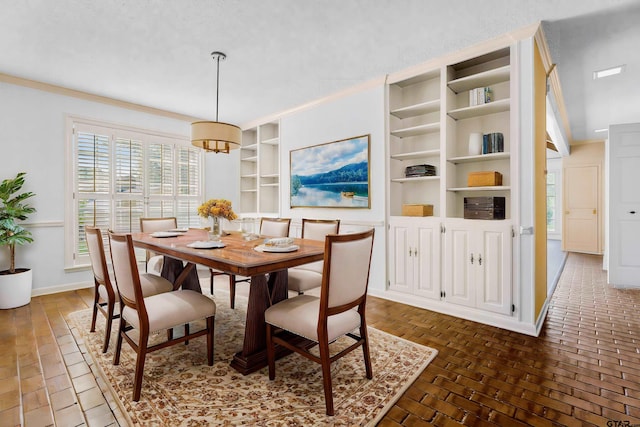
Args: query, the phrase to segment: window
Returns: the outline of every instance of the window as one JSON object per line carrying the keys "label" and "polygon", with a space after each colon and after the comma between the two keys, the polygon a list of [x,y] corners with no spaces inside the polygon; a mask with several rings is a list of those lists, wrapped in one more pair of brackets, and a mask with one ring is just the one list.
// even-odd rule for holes
{"label": "window", "polygon": [[555,233],[559,231],[557,225],[557,213],[558,209],[557,202],[558,204],[557,191],[557,173],[550,171],[547,174],[547,233]]}
{"label": "window", "polygon": [[66,266],[80,266],[90,263],[83,228],[88,225],[121,232],[139,232],[139,218],[176,216],[179,227],[200,226],[200,220],[197,214],[197,208],[203,199],[203,158],[201,150],[191,146],[189,141],[183,138],[140,130],[86,122],[72,119],[70,123],[70,147],[72,170],[67,179],[68,203],[71,214],[67,216],[67,225],[73,229],[71,244],[67,243]]}

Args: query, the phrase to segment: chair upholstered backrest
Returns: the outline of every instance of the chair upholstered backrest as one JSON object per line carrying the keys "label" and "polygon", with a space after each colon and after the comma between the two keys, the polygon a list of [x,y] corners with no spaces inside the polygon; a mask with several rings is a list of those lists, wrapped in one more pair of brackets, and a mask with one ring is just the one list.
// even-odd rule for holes
{"label": "chair upholstered backrest", "polygon": [[106,259],[102,234],[100,229],[95,227],[86,226],[85,229],[86,240],[92,267],[94,277],[98,283],[110,287],[112,286],[109,277],[106,263]]}
{"label": "chair upholstered backrest", "polygon": [[351,307],[360,304],[362,299],[366,296],[367,291],[374,236],[374,229],[359,233],[339,235],[327,235],[325,242],[325,251],[323,280],[321,292],[321,304],[325,304],[328,309],[342,306]]}
{"label": "chair upholstered backrest", "polygon": [[[177,221],[176,217],[147,218],[140,217],[140,230],[143,232],[151,233],[159,231],[165,231],[177,228]],[[147,250],[146,253],[146,261],[148,262],[155,253],[151,251]]]}
{"label": "chair upholstered backrest", "polygon": [[127,234],[121,234],[109,233],[110,248],[113,268],[116,284],[123,303],[128,306],[138,309],[139,305],[143,307],[143,299],[139,275],[131,235]]}
{"label": "chair upholstered backrest", "polygon": [[261,221],[260,231],[260,235],[264,236],[273,237],[288,237],[291,219],[289,218],[262,218]]}
{"label": "chair upholstered backrest", "polygon": [[340,220],[317,220],[302,218],[302,229],[301,238],[324,241],[327,234],[338,234],[339,232]]}
{"label": "chair upholstered backrest", "polygon": [[143,232],[148,232],[165,231],[177,228],[177,219],[174,217],[165,217],[163,218],[140,218],[140,230]]}

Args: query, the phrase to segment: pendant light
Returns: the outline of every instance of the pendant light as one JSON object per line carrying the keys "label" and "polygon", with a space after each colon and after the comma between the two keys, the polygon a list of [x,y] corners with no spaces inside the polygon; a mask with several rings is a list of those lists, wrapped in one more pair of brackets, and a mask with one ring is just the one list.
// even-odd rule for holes
{"label": "pendant light", "polygon": [[226,54],[216,51],[211,53],[212,58],[216,61],[216,114],[215,121],[199,121],[191,123],[191,135],[192,145],[202,148],[207,152],[224,153],[228,153],[233,149],[239,148],[241,143],[241,130],[238,126],[218,121],[219,76],[219,69],[220,61],[226,59]]}

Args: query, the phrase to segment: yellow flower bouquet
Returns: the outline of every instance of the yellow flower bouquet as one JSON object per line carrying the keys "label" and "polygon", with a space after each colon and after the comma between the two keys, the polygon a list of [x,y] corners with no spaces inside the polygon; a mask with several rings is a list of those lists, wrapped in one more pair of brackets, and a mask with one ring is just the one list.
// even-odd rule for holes
{"label": "yellow flower bouquet", "polygon": [[210,199],[202,204],[198,209],[198,215],[204,218],[221,218],[219,217],[226,219],[230,221],[237,219],[237,216],[232,209],[232,205],[230,201],[225,199]]}
{"label": "yellow flower bouquet", "polygon": [[221,217],[229,221],[235,220],[237,216],[232,209],[231,202],[225,199],[210,199],[202,204],[198,209],[198,215],[204,218],[212,218],[212,223],[210,236],[213,240],[217,240],[221,234]]}

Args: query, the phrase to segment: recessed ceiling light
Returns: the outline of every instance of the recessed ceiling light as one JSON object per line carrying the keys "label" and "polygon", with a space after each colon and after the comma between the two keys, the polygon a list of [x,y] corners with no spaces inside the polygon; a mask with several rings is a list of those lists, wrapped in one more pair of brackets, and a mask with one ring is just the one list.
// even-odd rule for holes
{"label": "recessed ceiling light", "polygon": [[593,72],[593,78],[594,80],[622,73],[624,71],[625,65],[620,65],[618,66],[612,67],[605,69]]}
{"label": "recessed ceiling light", "polygon": [[604,132],[608,132],[608,128],[601,128],[603,129],[598,129],[594,130],[594,132],[599,133]]}

